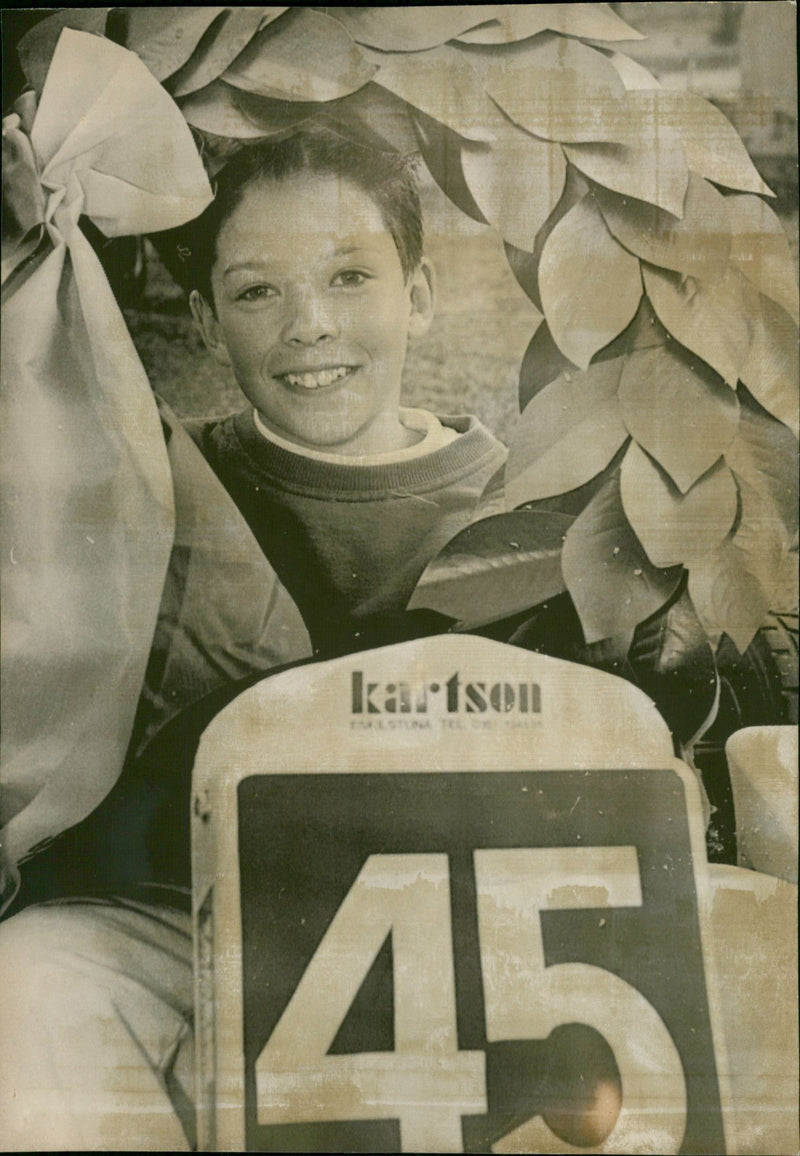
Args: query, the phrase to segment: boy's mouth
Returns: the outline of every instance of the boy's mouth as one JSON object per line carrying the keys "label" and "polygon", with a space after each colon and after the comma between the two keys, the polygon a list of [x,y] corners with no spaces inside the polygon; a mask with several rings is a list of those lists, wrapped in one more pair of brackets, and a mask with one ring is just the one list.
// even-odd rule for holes
{"label": "boy's mouth", "polygon": [[352,374],[357,366],[330,366],[319,370],[298,372],[289,372],[277,375],[279,380],[291,387],[312,391],[321,388],[330,386],[343,380]]}

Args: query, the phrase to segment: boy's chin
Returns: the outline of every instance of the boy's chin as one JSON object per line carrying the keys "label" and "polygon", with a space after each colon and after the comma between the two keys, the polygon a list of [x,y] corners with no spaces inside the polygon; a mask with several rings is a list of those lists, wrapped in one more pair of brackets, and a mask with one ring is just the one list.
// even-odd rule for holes
{"label": "boy's chin", "polygon": [[361,430],[336,421],[321,423],[279,421],[258,410],[259,423],[265,427],[266,431],[295,446],[300,450],[312,450],[342,454],[359,451],[349,451],[350,444],[358,441]]}
{"label": "boy's chin", "polygon": [[283,426],[267,418],[259,410],[259,419],[268,431],[296,447],[299,452],[312,451],[346,457],[390,453],[405,446],[407,432],[400,422],[399,413],[390,415],[387,419],[369,420],[361,424],[332,421],[314,424],[287,424]]}

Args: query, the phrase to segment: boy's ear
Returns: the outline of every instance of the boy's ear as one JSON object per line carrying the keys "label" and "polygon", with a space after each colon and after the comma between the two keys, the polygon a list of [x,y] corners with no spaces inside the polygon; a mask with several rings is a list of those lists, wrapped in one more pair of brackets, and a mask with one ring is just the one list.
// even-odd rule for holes
{"label": "boy's ear", "polygon": [[220,324],[212,308],[198,290],[192,290],[189,297],[189,304],[195,326],[201,337],[206,347],[218,363],[224,366],[231,366],[230,357]]}
{"label": "boy's ear", "polygon": [[436,280],[434,267],[427,258],[422,258],[419,265],[412,275],[410,281],[410,296],[411,310],[409,322],[409,335],[413,337],[421,336],[427,332],[433,318],[435,306]]}

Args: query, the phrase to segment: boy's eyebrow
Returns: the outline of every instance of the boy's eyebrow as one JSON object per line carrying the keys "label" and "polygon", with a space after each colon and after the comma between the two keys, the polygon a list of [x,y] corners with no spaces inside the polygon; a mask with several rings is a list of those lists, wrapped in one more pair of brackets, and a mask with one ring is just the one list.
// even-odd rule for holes
{"label": "boy's eyebrow", "polygon": [[[372,251],[372,247],[369,240],[356,240],[341,245],[331,253],[331,260],[340,257],[350,257],[355,253],[368,253]],[[252,269],[264,269],[269,267],[269,260],[236,261],[223,270],[223,277],[227,277],[229,273],[238,273]]]}
{"label": "boy's eyebrow", "polygon": [[260,270],[267,267],[267,263],[259,261],[246,261],[242,262],[237,262],[226,267],[223,273],[223,278],[229,275],[240,271],[251,270]]}
{"label": "boy's eyebrow", "polygon": [[[269,261],[250,260],[234,263],[226,267],[223,273],[223,278],[240,271],[263,270],[269,267]],[[369,253],[370,249],[369,244],[354,244],[338,247],[331,255],[331,259],[352,255],[361,252]]]}
{"label": "boy's eyebrow", "polygon": [[354,244],[340,247],[333,253],[333,257],[347,256],[359,252],[369,252],[369,246],[362,244]]}

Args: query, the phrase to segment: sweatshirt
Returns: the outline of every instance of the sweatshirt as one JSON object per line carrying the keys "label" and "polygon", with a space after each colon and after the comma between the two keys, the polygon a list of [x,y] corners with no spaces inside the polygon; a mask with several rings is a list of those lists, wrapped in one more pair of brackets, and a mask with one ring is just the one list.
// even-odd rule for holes
{"label": "sweatshirt", "polygon": [[251,408],[229,418],[187,424],[188,429],[248,523],[261,548],[301,611],[317,656],[328,657],[400,640],[415,634],[411,616],[403,611],[425,567],[450,539],[473,520],[486,485],[504,464],[507,450],[475,417],[442,417],[440,422],[459,436],[431,452],[364,464],[309,455],[267,438],[257,427]]}

